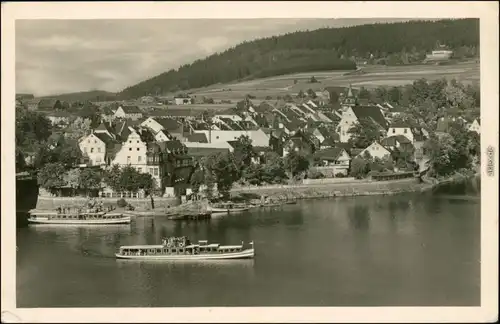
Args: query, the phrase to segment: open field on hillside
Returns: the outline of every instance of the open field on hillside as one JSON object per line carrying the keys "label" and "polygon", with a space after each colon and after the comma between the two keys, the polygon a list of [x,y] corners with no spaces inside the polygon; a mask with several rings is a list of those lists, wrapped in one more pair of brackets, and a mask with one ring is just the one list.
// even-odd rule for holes
{"label": "open field on hillside", "polygon": [[[439,79],[444,77],[449,79],[455,78],[464,83],[479,81],[479,63],[472,62],[438,66],[436,65],[380,66],[363,66],[361,74],[347,74],[347,71],[326,71],[286,75],[223,85],[217,85],[192,91],[193,95],[210,97],[216,100],[228,99],[236,101],[250,94],[261,100],[268,96],[276,97],[288,94],[296,94],[301,90],[305,91],[309,89],[318,90],[328,86],[347,86],[351,84],[355,87],[397,86],[411,83],[417,79],[424,78],[431,80]],[[320,83],[309,83],[310,76],[314,76]],[[298,81],[294,85],[294,80]]]}

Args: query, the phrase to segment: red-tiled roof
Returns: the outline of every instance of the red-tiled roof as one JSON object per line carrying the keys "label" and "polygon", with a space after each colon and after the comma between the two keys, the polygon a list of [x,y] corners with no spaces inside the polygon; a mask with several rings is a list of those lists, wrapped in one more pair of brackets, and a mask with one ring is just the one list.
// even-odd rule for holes
{"label": "red-tiled roof", "polygon": [[379,108],[375,106],[355,106],[351,108],[358,119],[362,119],[364,118],[371,119],[385,129],[387,129],[388,124],[387,121],[382,114]]}
{"label": "red-tiled roof", "polygon": [[157,121],[162,127],[168,131],[172,131],[177,130],[183,125],[174,119],[168,118],[156,118],[155,121]]}
{"label": "red-tiled roof", "polygon": [[139,108],[138,106],[122,106],[123,111],[127,114],[142,114],[142,112]]}
{"label": "red-tiled roof", "polygon": [[208,142],[208,140],[205,134],[206,133],[193,133],[187,136],[186,137],[188,142],[209,143]]}
{"label": "red-tiled roof", "polygon": [[194,157],[205,157],[215,153],[228,153],[230,152],[228,148],[221,148],[201,147],[188,147],[188,155],[190,155]]}

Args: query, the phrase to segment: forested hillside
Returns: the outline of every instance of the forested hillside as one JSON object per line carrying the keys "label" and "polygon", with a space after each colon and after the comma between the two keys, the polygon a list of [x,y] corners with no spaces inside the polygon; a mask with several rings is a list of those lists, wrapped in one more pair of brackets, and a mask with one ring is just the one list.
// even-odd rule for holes
{"label": "forested hillside", "polygon": [[280,36],[276,36],[243,43],[227,50],[183,66],[176,70],[171,70],[123,90],[119,95],[123,99],[134,98],[150,94],[154,95],[240,80],[299,72],[323,70],[351,70],[357,68],[353,60],[360,59],[376,64],[406,64],[423,60],[426,54],[436,48],[437,44],[443,44],[454,50],[457,58],[473,57],[479,54],[479,19],[459,19],[461,20],[417,21],[401,23],[364,25],[342,28],[327,28],[310,31],[295,32]]}

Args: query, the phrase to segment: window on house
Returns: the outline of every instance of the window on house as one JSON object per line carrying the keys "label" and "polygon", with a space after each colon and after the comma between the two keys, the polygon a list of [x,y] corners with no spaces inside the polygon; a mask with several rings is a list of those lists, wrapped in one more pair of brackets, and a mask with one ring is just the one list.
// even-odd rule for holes
{"label": "window on house", "polygon": [[395,133],[395,129],[392,129],[392,133]]}
{"label": "window on house", "polygon": [[407,129],[405,127],[404,132],[405,135],[407,133]]}
{"label": "window on house", "polygon": [[133,141],[129,141],[129,144],[133,143],[131,142]]}
{"label": "window on house", "polygon": [[127,156],[127,164],[130,164],[131,158],[130,156]]}
{"label": "window on house", "polygon": [[141,150],[139,149],[141,148],[137,148],[137,151]]}
{"label": "window on house", "polygon": [[90,140],[88,140],[88,144],[90,144]]}
{"label": "window on house", "polygon": [[139,143],[139,140],[137,140],[137,143]]}
{"label": "window on house", "polygon": [[158,168],[154,168],[153,171],[154,169],[154,176],[158,176],[159,170]]}
{"label": "window on house", "polygon": [[91,148],[91,151],[89,152],[93,153],[94,152],[94,148]]}
{"label": "window on house", "polygon": [[101,148],[97,148],[99,154],[100,152],[101,154]]}
{"label": "window on house", "polygon": [[87,153],[88,149],[87,151],[87,147],[84,147],[84,152]]}
{"label": "window on house", "polygon": [[99,157],[97,157],[96,160],[97,163],[100,163],[101,162],[101,158]]}
{"label": "window on house", "polygon": [[149,172],[152,176],[153,174],[153,168],[149,168]]}
{"label": "window on house", "polygon": [[216,139],[219,139],[219,136],[216,136]]}
{"label": "window on house", "polygon": [[94,140],[94,144],[97,144],[97,142],[98,141]]}
{"label": "window on house", "polygon": [[132,148],[129,148],[129,151],[132,151]]}
{"label": "window on house", "polygon": [[142,173],[142,168],[138,167],[140,168],[137,168],[138,172]]}
{"label": "window on house", "polygon": [[142,158],[142,156],[138,156],[138,162],[141,162]]}

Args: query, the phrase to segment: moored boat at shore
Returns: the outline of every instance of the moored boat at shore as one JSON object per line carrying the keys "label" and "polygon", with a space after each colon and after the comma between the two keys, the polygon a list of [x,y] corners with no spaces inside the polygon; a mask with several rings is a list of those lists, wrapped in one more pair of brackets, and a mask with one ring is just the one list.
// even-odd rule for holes
{"label": "moored boat at shore", "polygon": [[102,225],[125,224],[129,224],[131,221],[131,217],[115,212],[100,212],[66,213],[35,211],[30,211],[30,216],[27,221],[30,223],[37,224],[80,225]]}
{"label": "moored boat at shore", "polygon": [[231,203],[220,203],[209,206],[209,209],[213,215],[214,214],[230,213],[247,211],[252,207],[246,206],[248,205],[243,205]]}
{"label": "moored boat at shore", "polygon": [[115,253],[116,258],[121,259],[150,260],[218,260],[241,259],[250,259],[255,256],[255,252],[252,241],[248,244],[251,246],[245,249],[243,241],[241,245],[221,245],[217,243],[209,244],[207,240],[201,240],[196,244],[192,243],[186,236],[181,238],[172,238],[164,239],[161,245],[141,245],[121,246],[118,253]]}

